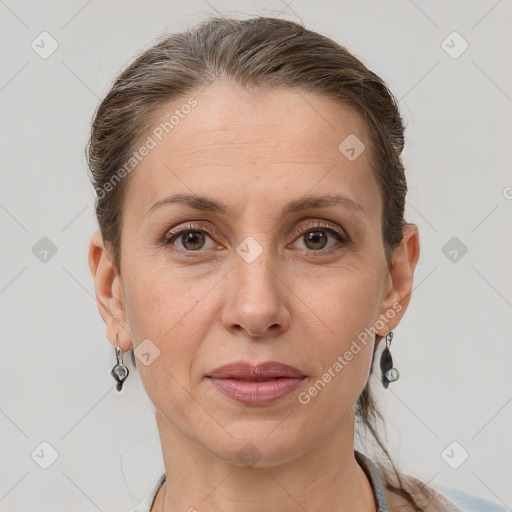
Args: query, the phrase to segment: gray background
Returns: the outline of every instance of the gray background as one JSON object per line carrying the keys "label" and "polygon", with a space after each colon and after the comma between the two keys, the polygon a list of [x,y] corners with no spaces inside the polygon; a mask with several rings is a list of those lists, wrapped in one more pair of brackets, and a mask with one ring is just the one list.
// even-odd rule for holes
{"label": "gray background", "polygon": [[[450,485],[512,507],[511,264],[512,178],[511,174],[512,46],[510,1],[303,1],[166,1],[0,1],[0,39],[1,176],[0,219],[2,232],[0,290],[1,319],[0,428],[0,511],[126,511],[138,504],[164,470],[152,407],[134,370],[121,393],[116,393],[110,371],[115,359],[95,303],[93,283],[87,263],[88,242],[96,228],[92,189],[87,177],[83,153],[94,109],[116,75],[140,49],[149,47],[157,35],[181,30],[214,13],[242,17],[257,14],[304,20],[308,28],[319,31],[343,44],[386,80],[397,97],[407,125],[406,162],[409,184],[407,219],[420,227],[421,251],[410,308],[395,333],[393,356],[402,378],[385,392],[378,383],[375,387],[389,419],[388,438],[391,452],[403,468],[434,484]],[[40,43],[44,30],[59,44],[55,52],[43,59],[30,45]],[[48,238],[58,251],[42,258],[43,236]],[[40,443],[49,443],[59,456],[50,466],[52,449]],[[464,40],[450,34],[455,31],[470,45],[461,55]],[[51,39],[45,39],[44,51],[51,49]]]}

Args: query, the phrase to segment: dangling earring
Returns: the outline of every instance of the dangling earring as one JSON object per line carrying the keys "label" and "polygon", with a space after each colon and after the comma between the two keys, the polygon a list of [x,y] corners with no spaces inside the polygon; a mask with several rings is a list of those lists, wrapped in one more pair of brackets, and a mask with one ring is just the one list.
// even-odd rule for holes
{"label": "dangling earring", "polygon": [[[110,373],[114,378],[117,382],[116,388],[119,393],[122,389],[122,387],[124,382],[128,376],[129,372],[128,368],[123,364],[122,354],[123,354],[122,350],[118,345],[115,348],[116,353],[117,363],[112,369]],[[118,342],[118,333],[116,333],[116,345]]]}
{"label": "dangling earring", "polygon": [[380,364],[382,375],[382,382],[383,386],[387,389],[390,382],[393,382],[399,379],[400,375],[399,370],[393,367],[393,362],[390,350],[389,349],[391,342],[393,338],[393,332],[389,331],[386,337],[386,346],[383,351],[381,355]]}

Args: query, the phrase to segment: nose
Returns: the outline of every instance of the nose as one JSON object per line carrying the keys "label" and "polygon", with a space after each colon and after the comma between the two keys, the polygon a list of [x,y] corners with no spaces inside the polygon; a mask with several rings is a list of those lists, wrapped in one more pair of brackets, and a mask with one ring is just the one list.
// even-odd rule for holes
{"label": "nose", "polygon": [[279,270],[272,267],[271,255],[267,256],[265,249],[256,260],[249,263],[236,255],[233,269],[229,272],[224,281],[226,299],[224,303],[222,314],[222,323],[228,331],[239,336],[246,336],[252,338],[264,338],[275,337],[289,329],[291,318],[289,308],[290,294],[289,287],[283,282],[283,278],[279,276]]}

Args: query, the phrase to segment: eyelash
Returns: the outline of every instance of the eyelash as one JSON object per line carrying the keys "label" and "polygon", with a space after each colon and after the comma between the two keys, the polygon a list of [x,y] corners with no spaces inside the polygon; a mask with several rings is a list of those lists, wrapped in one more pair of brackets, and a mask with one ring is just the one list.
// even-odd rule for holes
{"label": "eyelash", "polygon": [[[333,228],[331,224],[322,223],[317,221],[317,222],[311,222],[301,227],[300,231],[293,234],[297,239],[309,232],[316,231],[327,231],[338,241],[337,246],[342,246],[346,244],[347,240],[342,231]],[[201,222],[189,223],[183,229],[168,231],[165,235],[163,241],[164,246],[170,245],[181,235],[192,232],[201,232],[213,237],[216,235],[208,225]],[[307,250],[307,252],[316,253],[328,252],[336,248],[336,246],[328,249],[312,250]],[[185,251],[187,253],[203,252],[200,249],[196,251]],[[175,248],[182,252],[184,251],[181,248]]]}

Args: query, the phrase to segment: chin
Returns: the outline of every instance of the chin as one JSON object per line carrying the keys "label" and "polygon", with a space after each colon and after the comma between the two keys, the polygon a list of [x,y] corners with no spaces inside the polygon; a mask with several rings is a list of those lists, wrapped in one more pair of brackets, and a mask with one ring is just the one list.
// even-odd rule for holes
{"label": "chin", "polygon": [[246,425],[240,434],[232,437],[228,434],[215,446],[206,446],[210,451],[225,462],[242,467],[271,467],[286,463],[300,456],[308,449],[304,439],[293,437],[288,430],[278,435],[275,430],[272,434],[272,428],[259,428],[251,432],[251,428]]}

